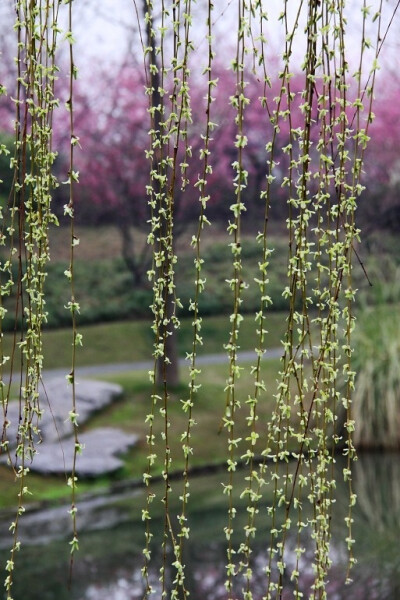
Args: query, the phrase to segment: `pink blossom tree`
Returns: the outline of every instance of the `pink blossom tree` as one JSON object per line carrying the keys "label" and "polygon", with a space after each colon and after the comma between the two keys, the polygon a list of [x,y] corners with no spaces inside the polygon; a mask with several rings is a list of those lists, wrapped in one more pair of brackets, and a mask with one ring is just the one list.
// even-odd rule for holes
{"label": "pink blossom tree", "polygon": [[375,117],[370,129],[371,141],[366,151],[365,164],[366,173],[364,179],[365,190],[361,198],[361,217],[365,225],[365,233],[378,229],[385,229],[398,233],[400,226],[400,150],[399,146],[400,132],[400,105],[398,99],[398,91],[392,78],[386,77],[386,84],[378,88],[378,95],[375,101]]}
{"label": "pink blossom tree", "polygon": [[[148,184],[148,160],[145,155],[149,145],[149,130],[148,99],[145,94],[143,78],[139,70],[123,65],[118,69],[117,86],[113,84],[115,73],[110,75],[102,71],[96,73],[91,87],[77,92],[75,100],[75,124],[81,149],[76,156],[76,166],[80,173],[80,184],[77,189],[78,220],[81,216],[93,223],[105,222],[114,224],[121,233],[123,255],[135,282],[141,285],[146,268],[146,244],[138,252],[134,237],[137,230],[143,230],[143,224],[149,217],[146,188]],[[213,142],[218,149],[213,160],[213,171],[209,181],[212,196],[209,209],[217,216],[221,210],[226,215],[229,210],[229,192],[231,169],[232,132],[222,122],[216,130]],[[199,209],[195,185],[199,175],[193,161],[188,161],[188,169],[183,171],[175,190],[176,234],[182,233],[190,222],[197,220]],[[199,153],[201,145],[196,116],[204,109],[203,91],[200,87],[193,93],[194,103],[192,107],[193,121],[188,128],[188,152],[194,156]],[[63,126],[60,122],[57,127],[58,143],[67,149],[68,140],[63,138]],[[229,106],[219,106],[220,113],[224,114]],[[58,168],[62,171],[63,163],[61,155]],[[186,160],[182,152],[181,163]]]}

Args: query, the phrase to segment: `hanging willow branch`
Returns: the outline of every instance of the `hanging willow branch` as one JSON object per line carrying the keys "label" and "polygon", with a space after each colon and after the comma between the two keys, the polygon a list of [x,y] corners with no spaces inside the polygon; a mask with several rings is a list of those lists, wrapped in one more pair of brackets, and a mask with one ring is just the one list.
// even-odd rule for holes
{"label": "hanging willow branch", "polygon": [[71,370],[66,379],[71,386],[72,407],[69,416],[74,431],[74,446],[72,464],[72,470],[67,482],[71,489],[71,507],[70,511],[72,522],[73,535],[70,542],[71,548],[70,579],[72,575],[73,559],[75,551],[79,549],[77,521],[77,486],[76,465],[78,455],[82,452],[83,448],[79,441],[78,432],[78,412],[77,408],[75,371],[77,347],[82,344],[82,336],[77,329],[77,316],[80,307],[76,299],[74,272],[74,265],[75,249],[80,240],[76,237],[74,224],[75,198],[74,189],[79,180],[79,175],[74,169],[74,160],[75,150],[80,138],[75,134],[74,113],[74,81],[77,76],[77,68],[74,62],[73,43],[73,23],[72,2],[68,2],[68,29],[66,37],[69,45],[69,95],[66,104],[69,114],[70,145],[68,182],[69,190],[69,202],[64,208],[64,213],[70,217],[70,262],[69,267],[65,274],[70,282],[71,297],[66,307],[71,312],[72,341]]}
{"label": "hanging willow branch", "polygon": [[[346,518],[349,567],[354,563],[351,508],[356,500],[351,481],[351,462],[354,458],[351,394],[354,384],[351,336],[354,327],[352,269],[358,235],[355,213],[360,192],[363,160],[372,114],[373,87],[382,38],[381,5],[375,15],[362,3],[359,63],[351,69],[347,46],[347,16],[344,2],[331,0],[299,1],[295,8],[286,0],[276,24],[261,0],[230,0],[216,10],[211,0],[202,13],[192,1],[143,0],[145,26],[143,40],[150,127],[148,203],[151,211],[149,240],[154,258],[148,275],[153,284],[154,367],[149,374],[152,385],[148,423],[148,464],[143,478],[148,490],[142,515],[145,529],[144,597],[188,598],[183,548],[190,543],[190,470],[198,393],[202,379],[196,356],[202,342],[200,300],[205,283],[201,236],[208,223],[209,182],[219,150],[213,143],[213,94],[225,94],[226,113],[233,109],[232,182],[231,214],[227,228],[232,259],[231,272],[227,274],[227,291],[232,297],[225,401],[221,404],[222,435],[226,435],[226,477],[222,483],[227,502],[226,545],[226,595],[231,600],[241,594],[245,600],[283,598],[289,578],[297,600],[304,596],[301,579],[306,544],[311,543],[314,552],[309,599],[326,599],[326,583],[331,565],[329,553],[332,509],[335,499],[334,461],[338,449],[348,458],[342,477],[348,482],[350,511]],[[8,213],[3,222],[1,243],[9,243],[10,253],[1,266],[1,299],[17,289],[15,347],[10,358],[1,354],[2,370],[9,364],[11,374],[20,355],[20,417],[15,455],[10,449],[7,415],[11,381],[1,380],[1,395],[4,418],[1,446],[13,467],[19,486],[17,515],[11,526],[13,543],[7,566],[6,591],[10,600],[16,555],[19,548],[18,527],[28,489],[26,478],[40,432],[39,386],[43,367],[42,328],[46,320],[44,289],[49,252],[48,229],[56,221],[51,209],[51,193],[57,183],[53,176],[53,112],[58,103],[54,90],[57,71],[55,59],[61,2],[18,0],[15,4],[18,42],[15,133],[14,180]],[[177,195],[195,194],[198,199],[198,227],[191,241],[195,278],[189,309],[193,316],[192,348],[188,356],[188,389],[180,402],[185,423],[182,429],[183,481],[178,515],[171,510],[172,473],[175,457],[171,455],[170,431],[174,385],[171,366],[176,359],[171,341],[180,327],[178,312],[182,305],[176,293],[176,273],[180,263],[175,249]],[[268,347],[269,273],[273,256],[269,218],[278,185],[285,205],[288,248],[287,279],[281,294],[287,302],[287,318],[277,387],[264,379],[263,358]],[[255,236],[259,248],[258,277],[248,283],[242,260],[243,223],[246,210],[248,144],[253,126],[246,121],[249,102],[259,102],[265,119],[265,177],[259,200],[265,216]],[[246,287],[255,284],[259,292],[255,362],[249,368],[254,381],[245,399],[239,393],[237,383],[241,373],[238,358]],[[214,29],[236,7],[233,29],[236,41],[230,63],[233,84],[227,90],[217,86]],[[77,305],[73,278],[76,238],[71,220],[71,261],[66,275],[71,282],[72,364],[68,379],[72,386],[73,405],[69,416],[75,428],[74,463],[81,448],[77,434],[77,411],[75,395],[75,350],[81,339],[76,328]],[[161,538],[161,565],[156,583],[149,574],[154,550],[151,518],[155,497],[152,481],[154,469],[160,469],[164,482],[161,500],[164,508]],[[74,211],[74,149],[78,141],[73,119],[73,82],[76,72],[72,48],[72,4],[69,0],[68,40],[70,69],[68,107],[70,114],[70,198],[65,210],[72,220]],[[253,589],[252,556],[259,518],[267,525],[269,540],[262,593]],[[235,525],[238,460],[247,464],[246,485],[240,492],[246,498],[247,520],[238,545]],[[284,38],[280,59],[272,59],[268,41],[271,27],[280,28]],[[76,480],[74,469],[68,482],[72,488],[73,552],[78,546],[76,522]],[[200,85],[205,88],[202,114],[193,114],[192,90]],[[273,392],[274,402],[269,422],[259,422],[260,403],[269,401],[267,393]],[[249,434],[244,441],[235,435],[245,407]],[[199,153],[192,152],[189,131],[202,131]],[[250,79],[258,83],[258,100],[246,90]],[[366,31],[374,26],[375,41],[370,43]],[[0,304],[0,323],[4,320],[7,308]],[[195,181],[189,180],[189,166],[194,164]]]}
{"label": "hanging willow branch", "polygon": [[[361,190],[362,161],[372,117],[371,104],[381,38],[381,7],[374,16],[363,4],[358,69],[351,75],[347,53],[347,19],[345,3],[319,0],[298,3],[295,10],[285,0],[279,19],[285,41],[280,61],[271,60],[267,42],[270,24],[265,3],[240,0],[222,7],[213,24],[224,18],[227,8],[234,4],[237,10],[236,51],[231,63],[236,79],[233,91],[222,90],[236,113],[232,173],[235,196],[228,228],[232,253],[232,275],[226,280],[232,293],[231,331],[227,347],[229,362],[222,427],[227,433],[227,482],[223,484],[228,503],[226,598],[234,598],[239,587],[247,600],[253,599],[252,582],[252,545],[257,532],[256,519],[263,517],[271,530],[263,599],[282,598],[289,563],[296,599],[303,596],[300,577],[307,538],[314,546],[313,582],[309,598],[326,598],[325,584],[331,564],[329,546],[335,485],[334,473],[335,453],[341,448],[348,462],[343,475],[348,484],[350,510],[346,520],[350,568],[354,564],[351,508],[356,500],[351,484],[351,462],[353,458],[351,395],[355,378],[351,363],[351,333],[354,327],[352,265],[359,233],[354,216]],[[174,282],[178,259],[173,249],[174,199],[179,152],[184,151],[184,163],[198,161],[187,149],[187,135],[181,118],[201,119],[190,114],[190,76],[198,77],[194,61],[189,72],[189,52],[196,53],[195,43],[188,33],[192,18],[190,2],[171,4],[163,1],[158,28],[151,1],[147,3],[146,21],[152,36],[144,53],[151,56],[148,75],[152,134],[152,185],[149,189],[152,223],[151,242],[154,246],[154,305],[155,357],[169,361],[166,339],[171,333],[172,319],[167,307],[174,296]],[[198,296],[207,281],[200,279],[202,264],[200,237],[206,201],[201,198],[198,236],[193,239],[196,273],[193,310],[193,347],[190,356],[190,397],[182,401],[189,423],[181,441],[185,460],[182,506],[176,529],[169,506],[171,457],[168,440],[170,391],[166,376],[162,392],[155,387],[149,419],[149,464],[145,476],[149,497],[143,515],[146,525],[146,597],[157,590],[149,581],[152,534],[150,530],[151,504],[155,498],[151,485],[152,469],[157,463],[154,423],[160,416],[163,422],[165,497],[165,517],[160,592],[166,598],[170,568],[176,571],[171,597],[187,597],[181,539],[190,537],[188,522],[190,434],[196,415],[195,393],[200,385],[193,383],[201,371],[195,367],[197,346],[201,341]],[[246,206],[248,127],[246,123],[246,87],[250,76],[260,82],[259,100],[270,125],[266,133],[265,185],[259,197],[265,208],[263,226],[255,235],[260,248],[258,286],[261,302],[255,317],[257,324],[256,361],[251,368],[255,385],[247,397],[249,434],[245,441],[235,436],[235,426],[243,400],[236,391],[241,369],[237,360],[245,289],[248,285],[242,262],[242,221]],[[286,284],[281,293],[288,303],[287,331],[284,337],[281,368],[270,422],[258,423],[258,406],[274,388],[263,379],[263,356],[268,347],[268,276],[273,253],[268,226],[278,175],[287,206],[288,267]],[[234,543],[236,468],[240,457],[249,468],[242,496],[247,498],[248,518],[239,548]],[[219,153],[210,143],[210,98],[208,94],[205,124],[205,170],[198,183],[201,191],[211,168],[210,152]],[[211,53],[213,3],[208,2],[207,37],[209,44],[209,78],[215,56]],[[365,32],[375,22],[374,53]],[[288,559],[288,540],[295,536],[294,558]],[[305,49],[302,61],[298,56],[301,46]],[[272,92],[279,80],[279,92]],[[174,326],[180,328],[174,312]]]}
{"label": "hanging willow branch", "polygon": [[[53,145],[53,115],[60,102],[54,93],[59,70],[55,58],[58,45],[61,0],[55,2],[18,0],[15,4],[16,19],[15,24],[17,56],[16,61],[16,89],[7,91],[15,104],[15,148],[11,163],[14,173],[14,178],[8,206],[2,221],[2,245],[10,247],[9,256],[1,263],[1,296],[2,300],[12,293],[16,296],[14,342],[11,357],[5,356],[2,348],[2,368],[1,395],[4,423],[1,442],[1,452],[7,454],[18,484],[17,514],[10,528],[14,540],[6,566],[7,574],[5,585],[7,599],[11,600],[15,563],[20,544],[18,530],[20,519],[25,510],[24,505],[29,488],[27,476],[40,438],[40,418],[44,409],[39,402],[39,388],[42,383],[43,355],[42,333],[47,317],[44,289],[49,259],[49,227],[58,222],[51,209],[52,192],[59,185],[52,172],[56,154]],[[19,367],[19,422],[15,440],[8,430],[10,423],[7,417],[13,376]],[[72,103],[72,78],[75,74],[71,54],[71,76],[70,95],[67,105],[71,115],[71,165],[67,184],[71,185],[77,177],[73,170],[73,149],[76,139],[73,134]],[[72,4],[69,2],[70,16],[66,39],[72,45],[71,14]],[[2,302],[0,313],[0,325],[2,330],[7,311]],[[73,282],[73,256],[66,275]],[[77,417],[75,403],[70,413],[75,425]],[[76,537],[75,510],[73,501],[74,537]],[[74,321],[74,343],[78,339]],[[75,476],[72,472],[72,486],[74,494]],[[72,192],[68,209],[72,212]],[[76,451],[79,445],[76,439]]]}
{"label": "hanging willow branch", "polygon": [[[20,391],[20,415],[15,456],[11,456],[7,431],[3,432],[3,449],[7,450],[19,483],[18,508],[12,527],[14,541],[6,568],[8,573],[5,583],[7,598],[11,598],[11,591],[16,553],[19,549],[18,532],[19,520],[24,511],[24,502],[28,489],[26,478],[30,463],[35,453],[35,442],[40,434],[39,423],[42,410],[38,401],[43,359],[42,348],[42,327],[46,320],[44,285],[49,254],[48,232],[50,223],[56,222],[50,208],[51,192],[56,183],[50,171],[56,154],[52,151],[52,119],[54,107],[58,104],[54,94],[54,85],[57,69],[55,63],[56,36],[59,4],[29,3],[22,0],[16,3],[16,27],[18,39],[16,107],[14,173],[13,196],[10,206],[8,223],[4,225],[3,234],[8,237],[11,249],[10,257],[1,268],[8,280],[1,291],[7,295],[15,284],[18,289],[15,337],[21,362]],[[3,413],[6,421],[10,388],[3,380],[2,391]],[[17,279],[14,284],[13,266],[17,264]],[[13,354],[10,366],[12,372],[15,353]]]}

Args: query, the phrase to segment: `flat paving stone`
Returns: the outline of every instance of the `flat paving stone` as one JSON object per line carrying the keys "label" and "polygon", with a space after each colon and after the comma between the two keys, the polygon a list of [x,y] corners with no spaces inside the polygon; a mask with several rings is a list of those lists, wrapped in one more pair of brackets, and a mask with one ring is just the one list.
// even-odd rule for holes
{"label": "flat paving stone", "polygon": [[[138,442],[139,437],[134,434],[129,434],[119,429],[110,427],[103,427],[79,434],[79,441],[84,447],[82,453],[77,455],[76,470],[77,475],[81,477],[94,477],[113,472],[122,467],[124,463],[116,456],[124,453]],[[40,444],[37,447],[37,452],[30,467],[32,471],[47,475],[56,474],[71,473],[73,464],[74,438],[71,437],[60,441]]]}
{"label": "flat paving stone", "polygon": [[[33,460],[29,465],[30,470],[43,474],[70,474],[72,470],[75,440],[73,426],[69,417],[72,406],[72,388],[64,378],[48,378],[40,390],[39,403],[43,413],[39,423],[40,435],[36,436],[36,453]],[[79,441],[84,447],[83,452],[77,456],[76,472],[79,477],[94,477],[118,470],[124,464],[118,457],[138,442],[138,435],[129,434],[117,428],[105,427],[81,433],[78,428]],[[118,385],[100,381],[77,380],[75,394],[78,417],[77,422],[80,427],[97,412],[103,409],[122,395],[122,388]],[[9,403],[6,416],[2,415],[0,419],[0,425],[3,429],[5,418],[8,424],[6,432],[11,452],[11,460],[15,461],[13,450],[17,443],[17,432],[21,414],[20,404],[17,400]],[[0,458],[0,462],[6,462],[9,458],[3,454]]]}
{"label": "flat paving stone", "polygon": [[[42,442],[55,442],[66,437],[73,435],[73,426],[69,418],[69,413],[72,407],[72,389],[64,377],[48,378],[41,387],[39,394],[39,404],[43,412],[39,425]],[[81,379],[76,382],[76,401],[77,411],[79,415],[78,420],[79,425],[83,425],[93,414],[107,406],[121,396],[122,392],[121,386],[106,382]],[[8,406],[6,418],[8,422],[7,433],[9,448],[14,448],[17,443],[17,431],[21,416],[20,405],[18,401],[11,401]],[[4,425],[4,414],[0,418],[1,432]]]}

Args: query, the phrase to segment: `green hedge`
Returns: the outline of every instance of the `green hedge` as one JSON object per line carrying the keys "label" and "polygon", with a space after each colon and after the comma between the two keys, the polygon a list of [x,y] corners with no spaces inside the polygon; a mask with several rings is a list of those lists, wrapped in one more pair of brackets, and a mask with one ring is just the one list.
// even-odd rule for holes
{"label": "green hedge", "polygon": [[[106,260],[75,261],[75,287],[77,299],[81,306],[79,320],[80,325],[134,318],[151,318],[152,291],[150,285],[143,287],[134,286],[132,278],[122,258],[114,258]],[[233,294],[225,280],[232,278],[232,261],[231,250],[225,243],[217,242],[207,246],[203,253],[204,265],[202,275],[206,280],[206,287],[199,300],[200,310],[203,315],[229,314],[232,310]],[[389,251],[381,251],[379,257],[376,252],[364,258],[365,267],[374,283],[371,289],[360,265],[356,263],[354,271],[355,285],[360,291],[357,297],[362,304],[375,304],[381,295],[386,301],[393,302],[399,297],[398,268]],[[49,265],[45,288],[49,328],[56,328],[70,325],[70,315],[66,308],[70,293],[69,283],[64,274],[69,265],[65,262],[56,262]],[[287,244],[284,239],[276,238],[271,242],[275,249],[270,258],[268,293],[272,300],[270,310],[284,311],[289,307],[281,292],[287,284]],[[259,277],[258,265],[261,249],[255,240],[244,240],[242,248],[243,278],[248,287],[243,293],[242,313],[259,310],[259,289],[253,278]],[[188,316],[189,301],[193,298],[195,275],[192,252],[189,248],[179,256],[177,272],[177,291],[183,305],[180,316]],[[4,297],[3,301],[8,311],[3,323],[3,331],[13,329],[15,298]],[[314,285],[312,271],[309,275],[310,286]]]}

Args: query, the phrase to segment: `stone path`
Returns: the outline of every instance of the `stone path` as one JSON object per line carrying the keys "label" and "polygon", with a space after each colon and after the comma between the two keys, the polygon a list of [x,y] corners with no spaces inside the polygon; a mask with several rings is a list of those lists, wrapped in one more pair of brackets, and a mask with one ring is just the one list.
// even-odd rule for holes
{"label": "stone path", "polygon": [[[71,386],[66,382],[65,377],[53,377],[46,380],[40,392],[39,400],[43,415],[40,421],[41,440],[37,445],[37,453],[29,469],[44,474],[62,474],[71,472],[74,452],[74,431],[69,415],[71,408]],[[124,464],[117,456],[138,442],[138,436],[124,432],[116,428],[106,427],[79,434],[79,442],[84,445],[84,449],[77,459],[76,469],[78,476],[91,477],[113,472]],[[110,404],[121,396],[122,388],[118,385],[99,381],[77,380],[76,387],[76,401],[79,425],[83,425],[97,412]],[[17,430],[20,417],[20,408],[18,400],[9,403],[7,414],[7,437],[11,451],[16,445]],[[1,428],[5,419],[0,418]],[[0,460],[3,462],[7,460],[3,455]]]}
{"label": "stone path", "polygon": [[[135,362],[114,363],[77,367],[75,371],[77,375],[82,377],[89,376],[100,376],[107,374],[143,370],[148,370],[154,368],[154,362],[150,361],[137,361]],[[227,353],[204,354],[197,356],[196,361],[198,365],[228,364],[229,360]],[[237,354],[237,361],[242,362],[254,360],[258,357],[254,351],[239,351]],[[266,351],[264,355],[264,359],[280,358],[283,353],[283,348],[273,348]],[[44,370],[47,375],[53,377],[61,377],[65,375],[66,369],[58,369]],[[179,358],[179,365],[182,367],[188,367],[188,361],[184,358]]]}

